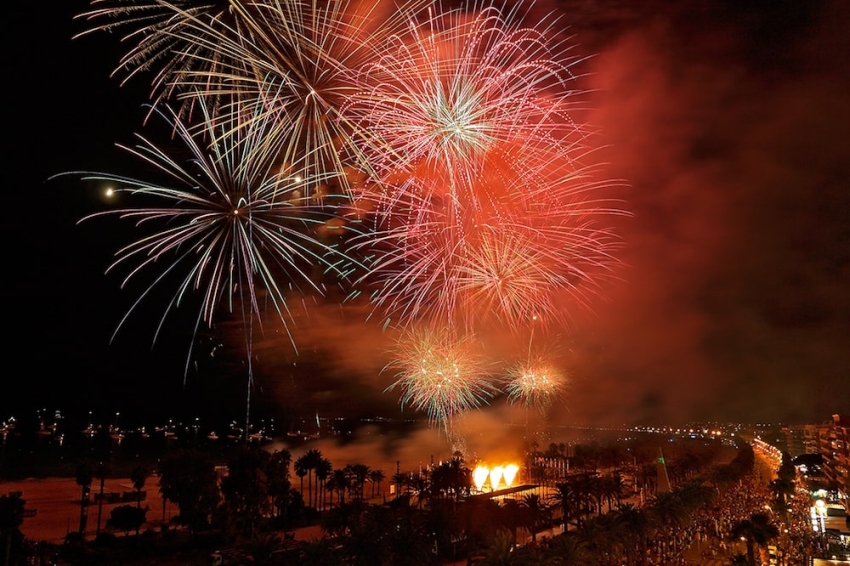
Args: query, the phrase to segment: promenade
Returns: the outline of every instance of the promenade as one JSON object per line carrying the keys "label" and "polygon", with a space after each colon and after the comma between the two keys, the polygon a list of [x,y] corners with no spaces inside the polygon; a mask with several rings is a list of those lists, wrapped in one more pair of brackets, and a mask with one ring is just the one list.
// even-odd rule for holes
{"label": "promenade", "polygon": [[[24,520],[21,530],[28,539],[43,541],[53,544],[62,544],[67,534],[79,530],[81,489],[72,478],[47,478],[0,482],[0,494],[20,491],[30,513]],[[728,545],[713,537],[696,537],[683,554],[682,566],[726,566],[733,555],[747,551],[743,544]],[[158,479],[154,475],[148,479],[144,489],[148,495],[140,504],[148,507],[148,520],[141,530],[160,530],[178,511],[176,505],[162,500],[158,493]],[[94,495],[100,491],[99,481],[94,481],[92,486],[86,533],[88,540],[93,539],[96,531],[98,508]],[[103,492],[119,494],[133,491],[132,483],[129,478],[106,478]],[[309,540],[322,537],[318,526],[294,530],[295,540]],[[557,526],[537,532],[537,540],[540,544],[562,533],[562,528]],[[103,505],[101,523],[103,531],[111,510],[118,506],[135,503],[116,502],[112,503],[105,501]],[[527,535],[524,545],[531,542],[531,537]],[[466,565],[465,559],[454,564]]]}
{"label": "promenade", "polygon": [[[26,516],[20,530],[28,539],[44,541],[53,544],[61,544],[68,533],[79,531],[81,488],[73,478],[42,478],[0,482],[0,494],[7,494],[11,492],[21,492],[30,516]],[[169,501],[164,504],[158,492],[158,478],[151,476],[143,489],[148,494],[141,502],[142,507],[150,507],[147,515],[148,521],[141,529],[157,529],[179,512],[177,506]],[[100,490],[99,479],[92,482],[86,532],[88,538],[93,540],[97,527],[98,504],[95,499]],[[134,491],[130,478],[107,478],[104,483],[104,493],[122,494]],[[111,510],[120,505],[135,505],[135,501],[129,503],[121,501],[120,497],[115,503],[105,499],[102,509],[101,528],[103,529],[110,515]]]}

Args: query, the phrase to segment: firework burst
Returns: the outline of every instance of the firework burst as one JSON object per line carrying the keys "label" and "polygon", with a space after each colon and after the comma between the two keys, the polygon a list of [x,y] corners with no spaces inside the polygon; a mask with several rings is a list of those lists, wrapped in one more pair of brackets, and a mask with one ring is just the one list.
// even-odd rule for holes
{"label": "firework burst", "polygon": [[594,182],[591,170],[578,171],[555,156],[546,163],[538,155],[523,161],[523,152],[516,151],[509,165],[500,162],[480,175],[472,190],[478,196],[473,203],[466,202],[408,199],[406,206],[398,206],[381,216],[379,229],[363,238],[355,238],[353,245],[378,251],[372,257],[370,280],[375,283],[374,301],[377,307],[404,325],[430,318],[437,325],[452,323],[471,331],[481,323],[495,322],[516,330],[525,327],[534,315],[551,324],[565,324],[568,313],[563,311],[564,297],[569,297],[573,305],[587,306],[617,263],[615,253],[621,243],[604,222],[611,215],[620,213],[612,202],[593,195],[606,184]]}
{"label": "firework burst", "polygon": [[[131,151],[171,181],[157,184],[110,174],[90,174],[88,178],[113,181],[143,202],[141,206],[96,214],[116,214],[149,229],[149,234],[120,250],[111,269],[130,266],[126,281],[145,271],[161,270],[120,323],[119,328],[152,290],[176,279],[177,285],[159,324],[191,293],[202,297],[195,325],[211,324],[221,307],[241,313],[250,368],[253,327],[269,304],[287,328],[287,297],[301,288],[321,292],[312,275],[317,268],[347,277],[352,265],[362,269],[354,293],[369,288],[374,305],[403,328],[426,327],[405,332],[389,366],[398,373],[389,390],[401,390],[401,403],[424,413],[451,438],[451,418],[485,403],[498,392],[469,338],[480,324],[494,321],[520,332],[534,320],[563,321],[562,296],[584,305],[614,264],[617,240],[606,227],[605,216],[622,213],[597,193],[610,185],[589,165],[592,130],[574,117],[584,109],[573,68],[579,63],[557,16],[533,17],[516,3],[473,2],[452,10],[425,0],[411,0],[392,7],[381,2],[295,0],[92,0],[92,10],[81,15],[94,25],[86,32],[122,30],[130,48],[115,70],[132,77],[151,72],[151,115],[161,115],[189,158],[185,165],[171,152],[143,138]],[[507,392],[511,401],[546,407],[563,383],[538,360],[516,370]],[[348,245],[346,254],[328,241]]]}
{"label": "firework burst", "polygon": [[401,389],[401,406],[408,405],[427,414],[431,423],[444,429],[448,437],[452,436],[451,423],[454,416],[485,404],[497,392],[486,369],[485,361],[476,353],[470,340],[454,338],[448,331],[427,330],[406,333],[399,339],[393,360],[388,367],[396,370],[397,379],[387,390]]}
{"label": "firework burst", "polygon": [[[245,103],[257,105],[256,119],[277,130],[269,133],[276,138],[288,140],[287,155],[297,155],[308,175],[327,175],[333,171],[336,184],[346,185],[345,171],[353,167],[345,158],[351,158],[356,167],[368,167],[368,161],[351,137],[354,126],[339,110],[355,91],[350,69],[360,68],[371,54],[371,46],[387,35],[392,35],[403,23],[397,16],[424,4],[423,0],[414,0],[401,6],[401,12],[385,9],[381,3],[262,0],[219,0],[200,5],[186,0],[164,1],[92,0],[93,9],[80,15],[95,24],[83,34],[99,31],[128,30],[124,39],[133,45],[120,61],[118,69],[133,77],[143,71],[154,71],[152,83],[154,106],[165,100],[181,100],[181,112],[188,116],[201,104],[212,117],[241,112]],[[370,135],[361,131],[358,138],[361,145],[369,143]],[[240,128],[244,122],[229,120]],[[228,101],[239,100],[235,106]]]}
{"label": "firework burst", "polygon": [[508,374],[508,379],[505,389],[509,402],[513,404],[520,404],[528,408],[534,408],[542,412],[546,411],[558,397],[563,394],[563,390],[567,382],[566,374],[543,356],[529,359],[513,367]]}
{"label": "firework burst", "polygon": [[169,152],[143,137],[135,148],[124,148],[165,174],[173,182],[167,185],[110,174],[86,174],[86,178],[111,181],[122,191],[156,204],[101,212],[91,216],[119,215],[149,229],[149,234],[120,250],[110,270],[135,262],[124,282],[144,271],[157,268],[162,270],[123,319],[121,325],[153,287],[166,280],[167,275],[183,273],[159,324],[189,293],[198,292],[202,298],[196,324],[212,324],[215,312],[223,305],[242,314],[244,321],[261,319],[261,290],[285,324],[287,308],[286,291],[293,286],[304,285],[315,292],[319,290],[309,274],[317,264],[342,273],[342,256],[313,237],[314,230],[330,218],[303,196],[307,187],[323,180],[303,176],[300,162],[282,159],[282,142],[269,135],[270,125],[263,120],[255,120],[248,105],[241,117],[250,124],[240,128],[227,121],[216,122],[201,105],[206,130],[201,134],[192,131],[174,115],[161,114],[187,150],[187,165],[181,165]]}
{"label": "firework burst", "polygon": [[[381,142],[382,152],[371,155],[370,161],[382,180],[393,188],[386,201],[390,207],[407,192],[425,188],[442,190],[459,200],[475,197],[464,192],[487,166],[505,157],[503,149],[527,144],[529,140],[561,144],[567,130],[572,135],[579,132],[568,111],[576,106],[570,85],[575,79],[570,69],[578,60],[568,55],[569,49],[555,31],[557,18],[545,19],[534,28],[523,26],[521,9],[474,5],[454,10],[410,13],[407,33],[392,36],[376,53],[375,61],[365,66],[357,78],[362,90],[347,110],[361,125],[360,130],[373,132]],[[423,177],[431,182],[417,184]]]}
{"label": "firework burst", "polygon": [[377,308],[404,326],[427,316],[435,325],[459,324],[469,330],[480,320],[494,318],[515,328],[538,314],[550,321],[563,321],[555,294],[565,292],[583,303],[612,265],[616,240],[600,220],[617,209],[594,192],[611,184],[596,181],[593,169],[583,164],[590,156],[588,130],[571,117],[581,104],[572,68],[578,61],[557,31],[558,18],[537,19],[531,28],[522,21],[527,16],[517,7],[500,9],[490,4],[476,4],[457,10],[411,14],[407,33],[392,36],[357,78],[362,87],[347,109],[360,129],[375,134],[380,152],[366,148],[377,180],[354,194],[374,212],[375,228],[368,236],[354,241],[353,248],[372,250],[368,281],[375,284],[373,296]]}

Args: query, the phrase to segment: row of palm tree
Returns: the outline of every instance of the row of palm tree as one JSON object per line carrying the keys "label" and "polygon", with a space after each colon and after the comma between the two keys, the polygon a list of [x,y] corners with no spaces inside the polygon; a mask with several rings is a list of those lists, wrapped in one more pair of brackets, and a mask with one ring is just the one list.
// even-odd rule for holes
{"label": "row of palm tree", "polygon": [[[696,518],[705,515],[717,492],[742,478],[747,469],[745,459],[722,470],[707,467],[703,457],[689,460],[703,462],[703,473],[691,472],[676,477],[689,477],[671,491],[651,494],[642,508],[625,501],[633,492],[618,468],[574,472],[550,489],[541,488],[512,500],[473,496],[472,472],[461,455],[417,473],[397,471],[389,480],[395,487],[395,497],[374,506],[367,501],[382,493],[387,474],[362,464],[349,464],[336,470],[319,450],[309,450],[295,460],[287,450],[272,452],[247,447],[231,455],[225,474],[217,474],[208,454],[181,450],[160,462],[160,492],[181,510],[175,520],[192,530],[221,529],[227,537],[248,537],[259,556],[276,545],[273,529],[284,527],[307,511],[319,518],[324,537],[283,554],[270,563],[326,564],[435,564],[446,558],[466,557],[483,564],[549,564],[589,566],[644,565],[649,555],[662,563],[672,563],[691,534]],[[558,520],[566,524],[566,533],[539,542],[538,534]],[[106,474],[80,468],[81,487]],[[294,489],[290,482],[290,467],[299,479],[301,489]],[[147,474],[138,474],[140,491]],[[753,545],[761,544],[754,534]]]}
{"label": "row of palm tree", "polygon": [[[381,487],[386,478],[385,472],[379,469],[372,469],[364,464],[349,464],[342,468],[334,469],[330,460],[326,459],[318,449],[310,449],[293,462],[293,471],[300,480],[300,491],[307,496],[305,503],[310,507],[323,511],[328,505],[344,503],[346,498],[361,499],[366,498],[366,483],[369,482],[371,486],[369,498],[381,493]],[[307,481],[306,491],[304,484],[305,477]]]}
{"label": "row of palm tree", "polygon": [[[106,461],[89,462],[84,461],[77,465],[75,472],[75,481],[81,488],[79,534],[84,537],[86,533],[88,517],[88,508],[90,504],[91,486],[95,478],[99,481],[98,511],[96,529],[96,537],[101,532],[105,485],[105,480],[112,475],[112,465]],[[137,506],[141,505],[141,492],[151,472],[145,465],[140,464],[134,467],[130,474],[130,479],[136,493]]]}

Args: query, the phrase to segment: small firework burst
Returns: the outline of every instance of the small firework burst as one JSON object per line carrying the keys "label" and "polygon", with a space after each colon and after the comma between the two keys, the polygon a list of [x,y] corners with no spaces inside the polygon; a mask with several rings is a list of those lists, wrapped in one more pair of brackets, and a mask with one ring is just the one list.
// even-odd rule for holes
{"label": "small firework burst", "polygon": [[534,358],[515,366],[508,374],[508,382],[505,388],[509,402],[545,412],[562,393],[567,382],[566,373],[551,362],[541,358]]}
{"label": "small firework burst", "polygon": [[447,331],[427,330],[407,333],[399,339],[394,357],[389,367],[397,370],[397,379],[387,390],[400,389],[402,393],[400,401],[402,406],[408,405],[427,414],[431,423],[444,429],[448,437],[451,438],[451,423],[454,416],[485,404],[497,392],[486,369],[485,360],[474,351],[472,340],[455,338]]}

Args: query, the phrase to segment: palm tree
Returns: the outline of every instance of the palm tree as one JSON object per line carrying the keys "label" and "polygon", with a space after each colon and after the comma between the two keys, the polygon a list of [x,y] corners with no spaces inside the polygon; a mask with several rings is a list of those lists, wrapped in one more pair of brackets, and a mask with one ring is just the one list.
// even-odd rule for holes
{"label": "palm tree", "polygon": [[417,500],[417,507],[421,509],[425,501],[431,497],[432,489],[432,485],[430,477],[426,474],[418,474],[406,479],[406,481],[412,490],[416,494]]}
{"label": "palm tree", "polygon": [[597,490],[595,476],[595,472],[587,472],[577,475],[571,480],[572,484],[574,501],[573,516],[576,521],[576,526],[580,527],[586,518],[594,513],[594,506],[597,501],[595,493]]}
{"label": "palm tree", "polygon": [[86,529],[87,519],[87,509],[90,502],[90,490],[93,479],[93,473],[92,466],[87,462],[81,462],[76,469],[76,481],[77,485],[81,486],[81,495],[80,504],[81,506],[79,528],[80,535],[84,538]]}
{"label": "palm tree", "polygon": [[380,490],[382,482],[386,479],[386,473],[379,469],[369,471],[369,479],[372,485],[372,489],[371,494],[374,498],[376,494],[380,494],[381,490]]}
{"label": "palm tree", "polygon": [[317,487],[319,491],[320,502],[316,502],[321,511],[325,508],[325,490],[328,479],[333,470],[332,462],[324,457],[317,462],[315,469],[315,474],[317,482]]}
{"label": "palm tree", "polygon": [[346,491],[350,486],[349,476],[344,469],[333,470],[329,483],[329,489],[331,489],[330,484],[333,483],[333,488],[338,491],[338,503],[341,505],[345,503],[345,495]]}
{"label": "palm tree", "polygon": [[227,507],[227,520],[233,520],[239,529],[244,529],[254,535],[258,523],[270,513],[272,500],[269,490],[268,464],[271,459],[270,453],[257,447],[249,447],[243,446],[231,455],[227,462],[228,474],[222,478],[220,489]]}
{"label": "palm tree", "polygon": [[392,481],[396,488],[396,498],[400,497],[401,491],[401,486],[405,483],[407,478],[407,474],[397,471],[392,477]]}
{"label": "palm tree", "polygon": [[616,505],[619,510],[622,503],[622,497],[626,489],[626,486],[622,476],[618,471],[603,478],[603,490],[608,502],[608,509],[611,510],[613,500],[616,500]]}
{"label": "palm tree", "polygon": [[192,449],[171,453],[159,462],[159,490],[164,499],[178,504],[179,514],[173,519],[178,523],[189,527],[191,533],[209,527],[210,518],[218,506],[220,493],[218,483],[219,479],[212,459],[207,453]]}
{"label": "palm tree", "polygon": [[647,552],[647,541],[653,535],[654,530],[651,518],[646,512],[639,508],[627,503],[621,506],[616,514],[623,528],[623,533],[628,542],[625,546],[626,550],[628,564],[641,564],[645,563]]}
{"label": "palm tree", "polygon": [[538,494],[534,493],[523,496],[521,504],[526,511],[525,515],[527,519],[527,523],[532,537],[532,541],[536,543],[536,536],[539,525],[546,522],[550,516],[550,508],[542,500]]}
{"label": "palm tree", "polygon": [[317,449],[309,449],[304,455],[308,478],[309,506],[314,507],[317,505],[317,501],[314,501],[313,480],[314,471],[323,459],[321,452]]}
{"label": "palm tree", "polygon": [[110,463],[101,461],[96,464],[93,470],[93,475],[100,480],[100,488],[98,506],[98,516],[96,530],[96,537],[100,534],[102,514],[103,500],[105,481],[105,479],[111,475],[112,469]]}
{"label": "palm tree", "polygon": [[304,477],[306,477],[308,473],[308,465],[309,463],[306,454],[305,454],[295,460],[293,467],[295,475],[299,477],[300,481],[300,490],[303,497],[304,489]]}
{"label": "palm tree", "polygon": [[291,488],[289,467],[291,463],[291,454],[288,449],[274,451],[268,463],[269,487],[269,492],[272,499],[278,515],[287,511],[287,504]]}
{"label": "palm tree", "polygon": [[130,479],[136,492],[137,507],[140,508],[141,498],[141,492],[145,484],[147,479],[150,475],[150,471],[144,464],[139,464],[130,472]]}
{"label": "palm tree", "polygon": [[519,527],[522,526],[522,518],[523,510],[517,500],[507,498],[503,501],[499,515],[500,523],[511,535],[512,545],[517,545],[517,532]]}
{"label": "palm tree", "polygon": [[564,530],[567,530],[571,516],[572,503],[572,492],[571,484],[567,482],[559,482],[555,484],[556,491],[549,497],[553,505],[557,506],[561,509],[562,521],[564,525]]}
{"label": "palm tree", "polygon": [[548,552],[549,558],[549,563],[553,566],[581,566],[590,565],[593,558],[585,542],[575,533],[564,533],[553,538],[549,544]]}
{"label": "palm tree", "polygon": [[13,564],[10,560],[13,539],[21,533],[19,529],[23,522],[24,518],[24,501],[21,497],[20,493],[12,494],[0,496],[0,547],[2,547],[2,560],[0,564]]}
{"label": "palm tree", "polygon": [[366,464],[351,464],[346,467],[351,474],[354,497],[362,500],[365,496],[365,484],[371,470]]}
{"label": "palm tree", "polygon": [[661,542],[665,553],[669,552],[671,547],[678,539],[678,533],[680,529],[686,525],[689,519],[689,512],[676,492],[659,492],[652,497],[650,502],[649,511],[655,519],[657,523],[661,528],[662,538]]}
{"label": "palm tree", "polygon": [[708,507],[713,503],[716,493],[711,487],[697,480],[693,480],[683,483],[676,491],[677,495],[686,509],[692,514],[696,513]]}
{"label": "palm tree", "polygon": [[439,465],[431,471],[431,483],[434,495],[452,497],[456,502],[464,495],[468,495],[472,489],[473,483],[471,470],[464,465],[462,458],[458,457],[453,457],[452,459]]}
{"label": "palm tree", "polygon": [[774,506],[777,512],[782,518],[787,526],[789,519],[788,509],[789,507],[789,500],[794,494],[796,487],[796,482],[785,477],[778,477],[777,479],[770,481],[769,488],[773,496]]}
{"label": "palm tree", "polygon": [[499,529],[493,537],[488,546],[482,553],[482,558],[475,563],[479,566],[509,566],[517,563],[513,561],[514,554],[513,553],[515,538],[507,529]]}
{"label": "palm tree", "polygon": [[744,519],[733,524],[730,534],[730,538],[735,539],[744,538],[747,550],[747,558],[749,566],[755,566],[755,546],[764,547],[772,540],[779,536],[779,529],[770,520],[769,516],[764,513],[756,513],[751,515],[749,519]]}
{"label": "palm tree", "polygon": [[614,563],[619,564],[623,563],[618,558],[623,549],[623,538],[622,525],[613,514],[597,515],[585,521],[578,532],[589,551],[596,556],[597,564],[603,566]]}
{"label": "palm tree", "polygon": [[592,498],[596,514],[601,515],[602,513],[603,501],[606,497],[607,490],[606,483],[603,477],[596,475],[587,477],[588,493]]}

